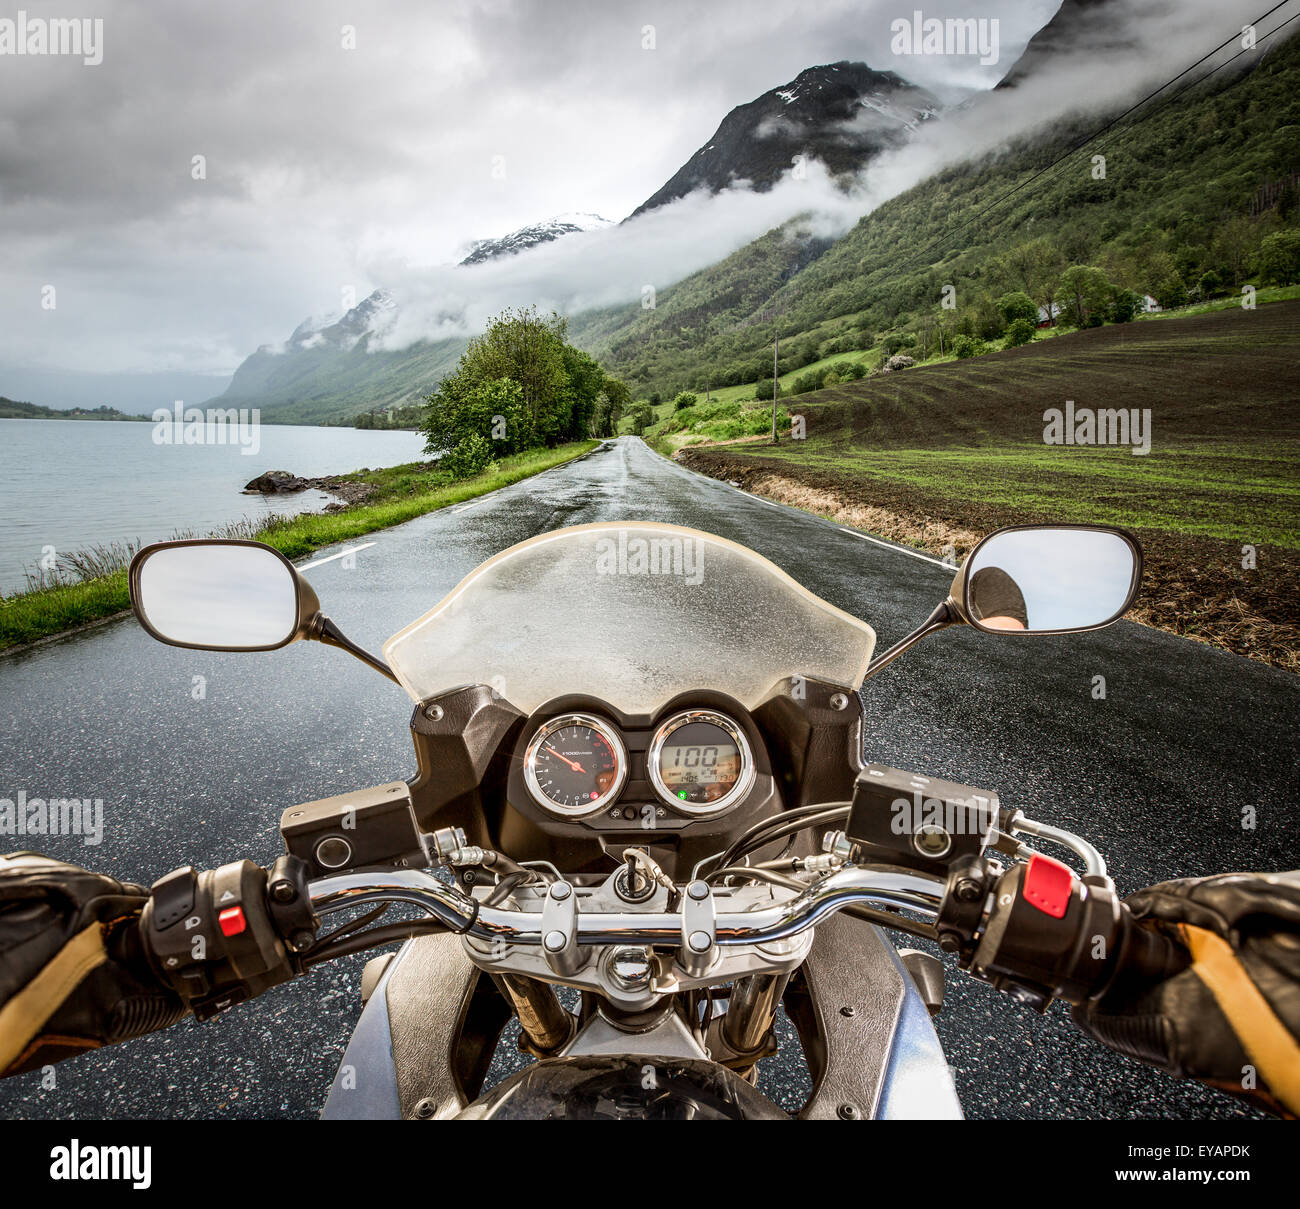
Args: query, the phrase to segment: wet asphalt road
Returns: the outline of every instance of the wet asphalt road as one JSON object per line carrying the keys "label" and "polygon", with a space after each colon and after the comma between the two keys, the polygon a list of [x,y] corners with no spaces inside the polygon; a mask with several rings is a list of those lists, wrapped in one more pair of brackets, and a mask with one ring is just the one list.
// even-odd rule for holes
{"label": "wet asphalt road", "polygon": [[[1122,894],[1168,877],[1300,866],[1295,719],[1300,708],[1300,678],[1129,622],[1098,633],[1030,641],[1001,640],[958,628],[933,636],[866,686],[864,736],[868,758],[1000,791],[1003,803],[1088,836],[1105,854]],[[276,824],[284,806],[412,774],[406,694],[340,652],[305,642],[267,655],[215,655],[160,646],[128,618],[0,660],[0,796],[103,798],[106,824],[102,846],[86,848],[78,837],[50,837],[25,845],[144,883],[185,862],[207,868],[241,856],[267,863],[282,849]],[[882,650],[922,620],[943,596],[952,573],[929,562],[864,541],[812,516],[765,502],[678,467],[629,438],[490,496],[374,535],[352,570],[335,561],[307,572],[329,612],[348,634],[371,649],[431,606],[482,559],[542,531],[592,521],[642,519],[691,525],[749,545],[829,601],[875,626]],[[191,1023],[56,1067],[52,1089],[33,1073],[0,1083],[0,1117],[309,1117],[319,1110],[358,1010],[360,956],[330,965],[202,1027]],[[1060,1007],[1036,1017],[950,967],[947,1002],[937,1024],[968,1116],[993,1118],[1228,1117],[1246,1113],[1227,1097],[1128,1063],[1083,1038]],[[783,1100],[806,1084],[795,1059],[767,1062],[762,1087]],[[1105,700],[1092,696],[1097,675],[1106,677]],[[1255,807],[1255,828],[1241,826],[1246,806]]]}

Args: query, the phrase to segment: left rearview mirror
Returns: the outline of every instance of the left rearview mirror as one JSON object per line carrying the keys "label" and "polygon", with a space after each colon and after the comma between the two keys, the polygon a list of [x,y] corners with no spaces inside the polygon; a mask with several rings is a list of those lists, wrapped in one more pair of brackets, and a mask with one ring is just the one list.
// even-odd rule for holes
{"label": "left rearview mirror", "polygon": [[174,646],[221,651],[264,651],[277,649],[300,637],[320,610],[315,593],[280,552],[259,542],[211,539],[160,543],[143,548],[132,561],[129,574],[132,607],[144,628],[156,639]]}
{"label": "left rearview mirror", "polygon": [[1122,530],[1100,525],[1015,526],[994,532],[977,545],[956,576],[950,596],[968,623],[979,630],[1002,633],[1061,634],[1102,628],[1124,615],[1136,596],[1142,573],[1142,550],[1134,536]]}

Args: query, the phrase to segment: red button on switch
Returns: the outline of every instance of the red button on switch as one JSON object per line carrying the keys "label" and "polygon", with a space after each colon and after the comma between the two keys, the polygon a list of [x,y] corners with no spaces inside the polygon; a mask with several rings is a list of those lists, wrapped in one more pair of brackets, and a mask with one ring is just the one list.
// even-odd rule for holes
{"label": "red button on switch", "polygon": [[241,906],[234,906],[223,910],[219,913],[218,920],[222,934],[228,937],[237,935],[245,931],[247,923]]}
{"label": "red button on switch", "polygon": [[1061,863],[1041,855],[1036,854],[1031,856],[1023,882],[1023,895],[1027,902],[1052,917],[1059,919],[1065,916],[1071,896],[1074,876],[1071,870]]}

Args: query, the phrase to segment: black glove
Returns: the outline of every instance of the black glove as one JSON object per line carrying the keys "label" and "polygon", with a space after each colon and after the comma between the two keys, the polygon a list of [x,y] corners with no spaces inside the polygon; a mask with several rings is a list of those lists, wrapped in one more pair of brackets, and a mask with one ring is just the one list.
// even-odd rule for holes
{"label": "black glove", "polygon": [[1074,1018],[1083,1030],[1116,1051],[1179,1076],[1195,1078],[1284,1116],[1300,1116],[1300,872],[1272,874],[1231,874],[1164,882],[1125,899],[1140,927],[1159,930],[1185,948],[1192,963],[1180,973],[1154,983],[1122,967],[1101,999],[1073,1008]]}
{"label": "black glove", "polygon": [[92,1049],[122,1041],[177,1023],[188,1011],[183,1001],[155,976],[142,949],[138,921],[150,893],[141,886],[122,882],[32,852],[0,857],[0,1075],[13,1075]]}

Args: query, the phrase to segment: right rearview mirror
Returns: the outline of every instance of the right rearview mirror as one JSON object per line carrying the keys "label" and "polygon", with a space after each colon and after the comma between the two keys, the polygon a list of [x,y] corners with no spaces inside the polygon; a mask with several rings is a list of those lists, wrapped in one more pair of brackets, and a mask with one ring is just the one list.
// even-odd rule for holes
{"label": "right rearview mirror", "polygon": [[161,542],[141,550],[132,561],[129,574],[132,605],[141,623],[153,637],[173,646],[223,651],[264,651],[278,648],[296,639],[319,610],[317,597],[280,552],[259,542],[227,540]]}
{"label": "right rearview mirror", "polygon": [[1135,538],[1123,530],[1101,526],[1057,525],[1053,526],[1019,526],[995,531],[976,546],[955,578],[951,595],[966,621],[979,630],[1002,633],[1060,634],[1100,628],[1120,618],[1132,604],[1141,582],[1142,550]]}

